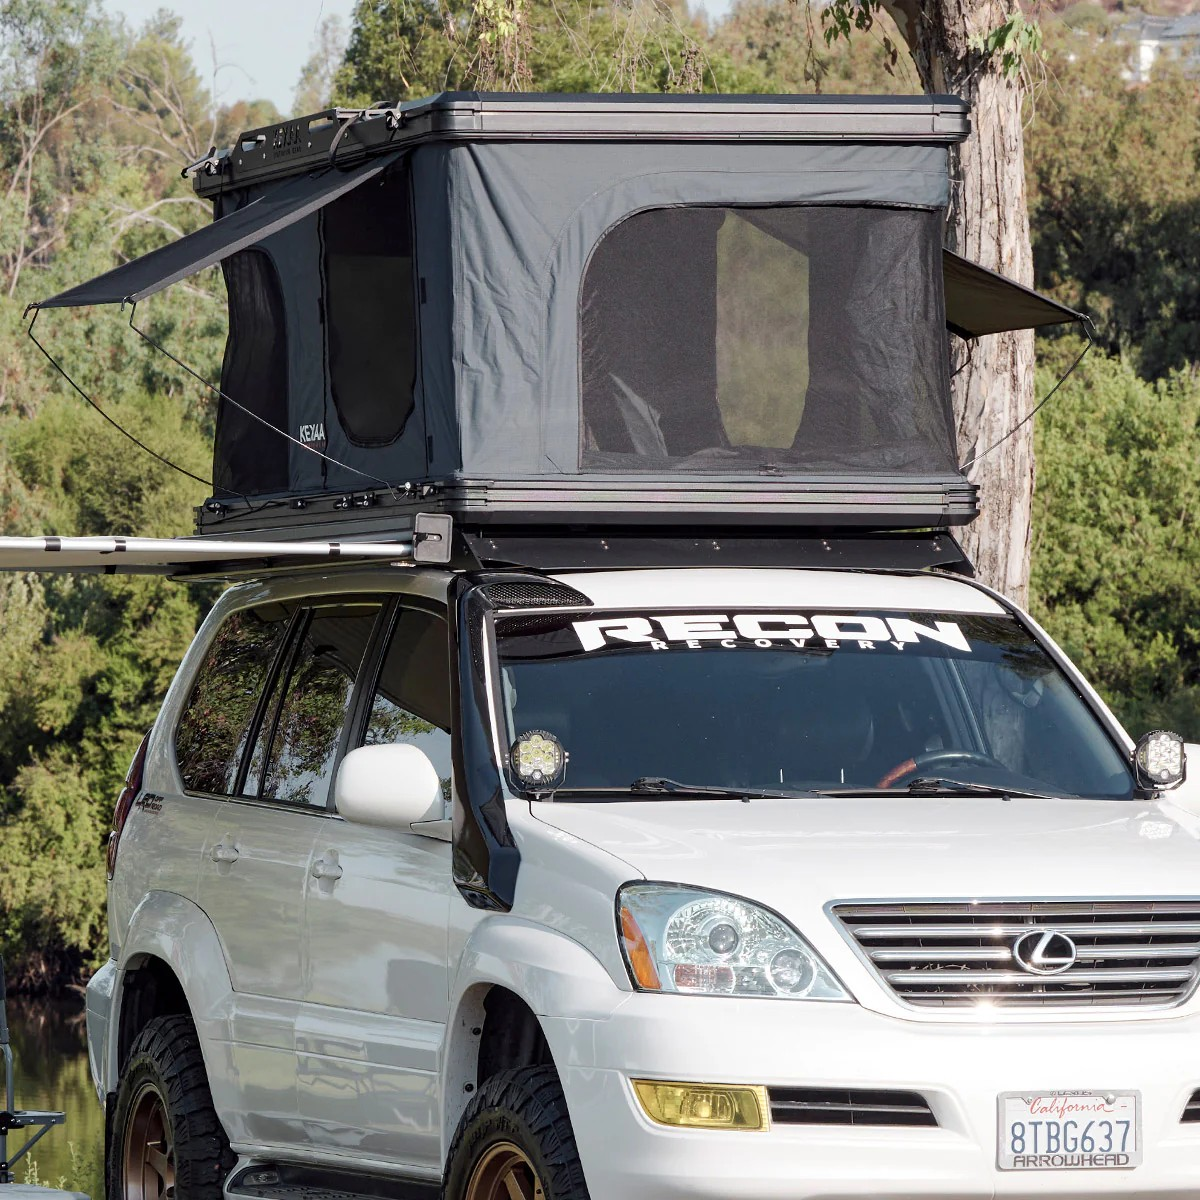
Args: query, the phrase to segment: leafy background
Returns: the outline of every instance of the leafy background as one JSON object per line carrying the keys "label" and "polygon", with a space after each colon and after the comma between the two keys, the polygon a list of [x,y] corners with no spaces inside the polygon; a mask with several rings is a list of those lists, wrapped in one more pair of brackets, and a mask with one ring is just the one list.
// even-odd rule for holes
{"label": "leafy background", "polygon": [[[1034,518],[1033,609],[1135,733],[1161,723],[1200,741],[1200,376],[1200,168],[1200,111],[1195,80],[1169,62],[1137,88],[1122,80],[1129,52],[1103,8],[1084,4],[1042,15],[1047,43],[1041,81],[1030,97],[1027,162],[1038,285],[1093,314],[1102,342],[1037,418],[1038,484]],[[262,100],[216,106],[173,17],[164,13],[139,30],[105,18],[89,0],[0,0],[0,532],[184,534],[205,488],[136,449],[68,387],[25,335],[24,306],[202,224],[209,215],[178,177],[183,163],[281,115]],[[0,948],[21,988],[57,988],[88,973],[104,950],[102,847],[122,775],[211,596],[152,579],[0,577]],[[349,31],[326,24],[298,84],[296,112],[482,84],[552,90],[919,91],[912,68],[892,50],[884,28],[825,46],[818,11],[782,0],[742,0],[715,25],[675,0],[360,0]],[[35,331],[106,412],[158,452],[200,477],[209,470],[213,408],[204,390],[137,339],[121,313],[101,309],[46,312]],[[225,304],[216,271],[140,305],[137,321],[209,378],[219,371]],[[1079,349],[1076,339],[1040,338],[1039,389],[1046,391]]]}

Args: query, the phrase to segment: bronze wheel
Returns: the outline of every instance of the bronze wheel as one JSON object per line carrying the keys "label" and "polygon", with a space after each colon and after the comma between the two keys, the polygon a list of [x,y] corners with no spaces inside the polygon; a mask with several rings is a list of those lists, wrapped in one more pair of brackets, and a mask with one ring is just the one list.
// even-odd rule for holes
{"label": "bronze wheel", "polygon": [[543,1065],[499,1071],[482,1081],[466,1108],[448,1152],[444,1180],[443,1200],[590,1200],[562,1088],[553,1065]]}
{"label": "bronze wheel", "polygon": [[215,1111],[204,1068],[202,1053],[193,1023],[187,1015],[178,1014],[150,1019],[134,1040],[120,1078],[111,1118],[111,1133],[106,1144],[106,1200],[223,1200],[223,1181],[236,1161]]}
{"label": "bronze wheel", "polygon": [[154,1082],[146,1081],[134,1097],[125,1131],[122,1170],[124,1200],[175,1200],[175,1166],[173,1137],[165,1099]]}
{"label": "bronze wheel", "polygon": [[544,1191],[535,1169],[526,1154],[513,1144],[502,1142],[492,1147],[477,1164],[466,1189],[466,1200],[544,1200]]}

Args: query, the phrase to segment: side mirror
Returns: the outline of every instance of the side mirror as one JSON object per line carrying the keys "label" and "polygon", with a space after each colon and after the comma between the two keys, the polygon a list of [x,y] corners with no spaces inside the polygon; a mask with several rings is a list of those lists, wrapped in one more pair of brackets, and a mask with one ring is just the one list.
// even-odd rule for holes
{"label": "side mirror", "polygon": [[415,823],[441,821],[444,806],[441,782],[429,757],[418,747],[407,744],[383,744],[361,747],[348,753],[340,765],[334,791],[336,810],[347,820],[366,825],[422,833],[412,828]]}
{"label": "side mirror", "polygon": [[1179,787],[1186,779],[1186,753],[1183,738],[1174,732],[1159,730],[1144,734],[1136,744],[1133,756],[1134,771],[1139,787],[1149,792],[1172,790]]}

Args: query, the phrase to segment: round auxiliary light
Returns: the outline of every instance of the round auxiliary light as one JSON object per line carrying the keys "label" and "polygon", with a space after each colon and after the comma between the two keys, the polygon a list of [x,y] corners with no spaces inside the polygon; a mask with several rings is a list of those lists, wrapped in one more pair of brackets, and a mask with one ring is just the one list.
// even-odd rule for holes
{"label": "round auxiliary light", "polygon": [[1137,743],[1134,754],[1134,763],[1139,784],[1148,789],[1163,790],[1175,788],[1184,781],[1186,770],[1186,761],[1183,738],[1172,731],[1157,730],[1146,734]]}
{"label": "round auxiliary light", "polygon": [[522,784],[531,787],[554,787],[561,783],[565,773],[567,755],[562,745],[554,735],[544,730],[533,730],[522,734],[514,741],[510,753],[510,759],[513,771]]}

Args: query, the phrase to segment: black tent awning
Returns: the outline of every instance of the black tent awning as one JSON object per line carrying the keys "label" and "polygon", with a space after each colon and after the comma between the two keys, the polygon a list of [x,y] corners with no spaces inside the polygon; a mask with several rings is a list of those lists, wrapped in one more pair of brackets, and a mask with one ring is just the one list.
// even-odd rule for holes
{"label": "black tent awning", "polygon": [[192,233],[30,307],[37,308],[75,307],[114,303],[134,303],[227,258],[298,221],[383,172],[400,156],[396,153],[380,156],[349,170],[330,169],[301,176]]}
{"label": "black tent awning", "polygon": [[971,339],[991,333],[1084,321],[1083,315],[1054,300],[948,250],[943,249],[943,264],[945,303],[948,328],[961,337]]}

